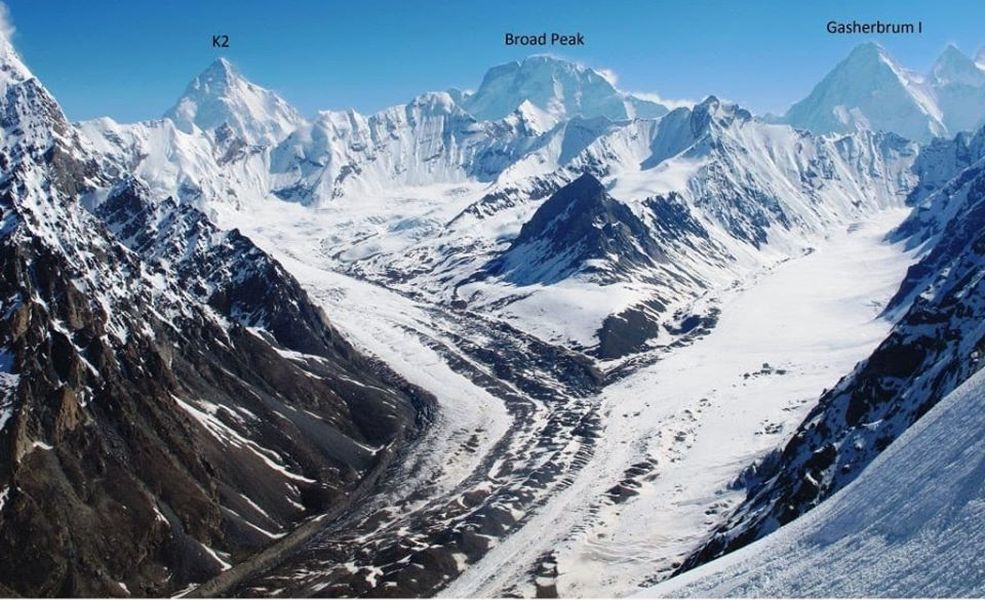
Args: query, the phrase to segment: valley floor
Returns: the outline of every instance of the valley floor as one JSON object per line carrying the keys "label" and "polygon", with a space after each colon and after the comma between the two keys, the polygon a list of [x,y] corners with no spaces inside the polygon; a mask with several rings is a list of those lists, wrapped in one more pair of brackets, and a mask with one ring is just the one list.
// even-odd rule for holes
{"label": "valley floor", "polygon": [[911,259],[900,247],[884,244],[883,235],[907,213],[894,209],[817,241],[813,252],[777,265],[704,301],[722,312],[716,328],[687,346],[670,349],[658,360],[602,390],[559,377],[558,363],[577,373],[578,362],[561,353],[542,366],[532,360],[543,353],[537,342],[487,321],[468,319],[409,299],[382,288],[331,272],[318,253],[318,227],[309,228],[311,239],[298,239],[296,229],[282,239],[272,230],[243,231],[284,263],[349,338],[412,381],[436,394],[440,407],[436,423],[391,481],[388,490],[345,518],[326,525],[325,533],[277,567],[256,577],[234,593],[351,594],[396,593],[404,595],[441,591],[450,596],[528,595],[621,596],[664,578],[742,496],[728,487],[745,466],[786,440],[820,394],[871,352],[890,327],[878,317],[883,302],[893,294]]}

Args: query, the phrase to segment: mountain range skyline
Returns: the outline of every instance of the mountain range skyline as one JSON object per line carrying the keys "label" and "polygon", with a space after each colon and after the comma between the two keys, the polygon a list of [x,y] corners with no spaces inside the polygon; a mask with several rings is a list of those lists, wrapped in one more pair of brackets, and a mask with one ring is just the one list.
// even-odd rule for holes
{"label": "mountain range skyline", "polygon": [[[544,52],[489,68],[475,89],[448,88],[440,91],[422,91],[406,101],[373,113],[326,107],[307,115],[277,92],[253,81],[225,56],[216,59],[185,86],[183,94],[163,114],[139,122],[168,118],[188,134],[195,126],[207,131],[224,121],[254,143],[278,141],[303,124],[333,119],[330,115],[382,115],[409,105],[438,102],[456,106],[480,121],[496,121],[514,115],[542,133],[574,116],[589,118],[604,117],[612,121],[638,118],[653,119],[679,108],[691,108],[710,99],[749,109],[744,104],[712,94],[697,100],[668,100],[652,94],[623,91],[610,70],[600,70]],[[985,47],[972,57],[949,44],[924,73],[904,67],[880,43],[868,42],[857,45],[783,114],[750,112],[757,118],[774,123],[783,123],[818,133],[846,133],[860,129],[893,132],[919,142],[976,129],[982,122],[978,116],[985,105]],[[901,118],[896,110],[889,118],[878,106],[890,101],[904,112]],[[259,126],[262,130],[247,133],[246,129]],[[253,119],[266,122],[257,126]]]}
{"label": "mountain range skyline", "polygon": [[[160,117],[192,74],[222,55],[240,67],[248,77],[277,91],[307,116],[321,109],[354,109],[368,114],[405,101],[425,90],[476,89],[486,68],[547,50],[567,60],[588,66],[616,80],[619,89],[694,102],[712,94],[741,104],[757,114],[781,113],[807,94],[815,83],[856,45],[877,40],[902,63],[923,73],[949,43],[972,55],[984,42],[971,25],[978,7],[924,14],[917,4],[886,7],[885,2],[850,8],[802,8],[782,23],[765,2],[753,7],[714,8],[729,15],[727,19],[706,20],[707,7],[683,7],[629,3],[613,13],[595,13],[579,7],[526,9],[508,4],[482,9],[482,15],[442,5],[439,22],[427,18],[428,10],[411,11],[396,4],[372,17],[354,8],[300,2],[290,15],[266,15],[261,24],[248,6],[233,16],[211,7],[178,3],[159,8],[106,5],[98,17],[83,7],[65,6],[50,17],[29,2],[8,1],[17,46],[34,71],[50,85],[72,121],[105,116],[128,122]],[[924,33],[917,36],[834,36],[823,31],[827,20],[886,19],[888,13],[901,19],[925,21]],[[586,48],[507,48],[502,41],[503,32],[514,30],[579,30],[588,35]],[[233,37],[229,50],[208,47],[211,34],[226,33]],[[643,27],[649,35],[632,35]],[[468,23],[457,11],[470,13]],[[110,26],[121,22],[131,24],[124,28]],[[754,34],[760,42],[748,44]]]}

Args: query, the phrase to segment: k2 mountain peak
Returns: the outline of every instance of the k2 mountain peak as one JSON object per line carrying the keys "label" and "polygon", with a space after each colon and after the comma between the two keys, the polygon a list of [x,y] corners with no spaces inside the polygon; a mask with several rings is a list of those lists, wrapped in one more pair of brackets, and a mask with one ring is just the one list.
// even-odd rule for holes
{"label": "k2 mountain peak", "polygon": [[219,58],[191,82],[174,106],[163,116],[173,121],[182,132],[191,133],[196,128],[205,131],[211,131],[225,125],[249,144],[270,144],[281,140],[304,121],[298,111],[276,93],[256,85],[244,78],[226,58]]}

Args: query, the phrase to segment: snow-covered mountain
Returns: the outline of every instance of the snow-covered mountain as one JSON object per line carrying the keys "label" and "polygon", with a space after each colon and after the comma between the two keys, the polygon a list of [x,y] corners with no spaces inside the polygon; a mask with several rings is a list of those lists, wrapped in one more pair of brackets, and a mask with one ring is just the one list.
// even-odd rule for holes
{"label": "snow-covered mountain", "polygon": [[[823,397],[782,451],[750,469],[742,481],[748,488],[748,497],[703,549],[691,557],[684,568],[694,566],[760,538],[805,513],[859,476],[871,461],[939,401],[980,369],[985,344],[985,165],[981,131],[974,136],[958,136],[954,141],[936,143],[934,151],[917,162],[920,169],[932,175],[932,182],[952,177],[929,196],[925,187],[916,188],[924,196],[908,219],[893,234],[894,239],[924,249],[924,257],[910,269],[885,313],[896,321],[891,333],[875,351]],[[936,167],[926,164],[935,159],[942,161]]]}
{"label": "snow-covered mountain", "polygon": [[272,149],[270,161],[271,193],[278,198],[308,205],[324,205],[339,197],[359,197],[405,186],[491,181],[516,159],[554,135],[563,136],[563,128],[545,130],[537,119],[520,109],[496,121],[479,121],[455,102],[447,92],[425,94],[402,106],[397,106],[367,117],[353,111],[320,113],[317,118],[294,131],[289,137]]}
{"label": "snow-covered mountain", "polygon": [[480,120],[498,120],[519,109],[532,113],[548,127],[575,116],[590,118],[602,116],[612,120],[621,120],[633,118],[655,118],[667,113],[669,109],[661,104],[618,91],[604,75],[592,69],[549,56],[532,56],[521,61],[508,63],[489,69],[476,92],[462,95],[461,105]]}
{"label": "snow-covered mountain", "polygon": [[863,129],[894,132],[920,142],[929,142],[933,137],[952,136],[962,131],[976,130],[985,120],[985,70],[950,44],[925,76],[900,66],[879,44],[867,43],[857,47],[822,80],[807,97],[791,107],[783,119],[787,123],[819,133],[837,132],[842,133]]}
{"label": "snow-covered mountain", "polygon": [[802,518],[761,541],[639,593],[641,597],[977,597],[985,594],[985,575],[981,568],[981,544],[985,511],[981,499],[985,493],[981,469],[985,456],[985,374],[979,372],[949,394],[890,446],[853,483]]}
{"label": "snow-covered mountain", "polygon": [[[104,118],[79,124],[101,154],[122,171],[132,170],[157,193],[174,196],[205,209],[225,205],[240,206],[266,200],[284,200],[305,205],[326,206],[344,197],[356,198],[402,187],[444,183],[489,182],[527,153],[537,150],[561,154],[584,145],[592,129],[566,122],[547,128],[533,113],[521,107],[503,119],[489,122],[479,121],[454,102],[447,92],[426,93],[408,103],[368,116],[352,111],[319,113],[314,119],[301,123],[278,143],[248,144],[224,122],[209,134],[184,131],[170,119],[123,125]],[[250,115],[239,113],[238,120],[246,120]],[[605,126],[598,122],[593,129],[602,130]]]}
{"label": "snow-covered mountain", "polygon": [[197,129],[211,134],[219,142],[223,137],[233,135],[250,145],[274,143],[281,140],[302,122],[302,117],[292,106],[275,93],[251,83],[239,74],[232,64],[221,57],[193,80],[173,107],[166,112],[164,117],[172,121],[182,132],[192,133]]}
{"label": "snow-covered mountain", "polygon": [[927,80],[934,93],[935,98],[948,132],[953,135],[959,132],[975,130],[985,122],[985,71],[970,58],[961,53],[955,46],[949,45],[933,65]]}
{"label": "snow-covered mountain", "polygon": [[505,170],[534,153],[552,169],[589,143],[613,120],[658,116],[667,112],[664,106],[617,90],[597,71],[550,57],[535,57],[491,69],[476,94],[432,92],[369,116],[353,111],[323,111],[310,120],[301,119],[296,110],[274,93],[244,79],[232,65],[221,58],[190,83],[184,95],[162,120],[123,126],[105,118],[80,124],[99,150],[123,169],[133,170],[154,190],[207,208],[210,203],[238,204],[271,196],[308,205],[322,205],[340,197],[376,194],[401,186],[493,181]]}
{"label": "snow-covered mountain", "polygon": [[920,76],[903,68],[880,46],[874,43],[866,43],[857,47],[820,82],[806,98],[793,105],[784,117],[786,123],[821,134],[832,132],[844,133],[862,129],[894,132],[916,141],[926,141],[935,136],[943,136],[947,131],[942,110],[936,101],[932,87]]}
{"label": "snow-covered mountain", "polygon": [[522,227],[509,246],[486,270],[489,275],[500,276],[511,283],[522,286],[536,283],[549,284],[564,280],[579,272],[589,272],[602,283],[619,281],[619,274],[605,271],[611,256],[618,256],[618,265],[624,271],[655,268],[654,261],[662,259],[660,250],[644,222],[626,205],[609,196],[600,182],[587,172],[564,187],[545,201]]}
{"label": "snow-covered mountain", "polygon": [[31,595],[171,595],[219,573],[281,537],[307,517],[345,504],[362,483],[386,467],[429,408],[429,396],[363,356],[342,339],[292,276],[239,232],[221,231],[194,207],[158,197],[99,153],[65,118],[56,101],[22,63],[5,39],[0,39],[0,170],[0,444],[0,554],[0,583],[13,593]]}

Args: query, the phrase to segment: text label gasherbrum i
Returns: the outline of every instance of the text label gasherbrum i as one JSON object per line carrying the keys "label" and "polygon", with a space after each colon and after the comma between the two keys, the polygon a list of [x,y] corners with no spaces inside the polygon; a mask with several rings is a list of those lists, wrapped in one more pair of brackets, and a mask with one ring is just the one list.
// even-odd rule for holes
{"label": "text label gasherbrum i", "polygon": [[891,23],[879,21],[863,23],[856,21],[842,21],[831,20],[826,23],[826,32],[833,34],[918,34],[922,33],[923,29],[922,21],[899,23]]}

